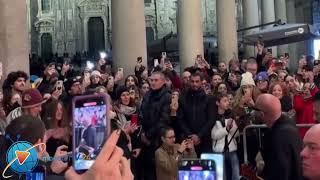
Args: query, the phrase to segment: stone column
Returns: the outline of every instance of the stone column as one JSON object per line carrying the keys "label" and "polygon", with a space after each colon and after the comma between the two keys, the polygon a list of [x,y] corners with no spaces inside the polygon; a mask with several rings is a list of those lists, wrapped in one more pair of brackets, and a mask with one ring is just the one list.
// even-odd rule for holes
{"label": "stone column", "polygon": [[143,59],[143,64],[147,66],[147,59],[146,36],[145,24],[144,7],[144,1],[140,0],[112,0],[111,8],[112,18],[112,41],[113,63],[115,68],[124,68],[124,72],[125,76],[130,74],[134,74],[134,68],[136,64],[137,57],[141,56]]}
{"label": "stone column", "polygon": [[[262,6],[261,10],[262,12],[262,24],[273,22],[275,21],[275,8],[274,1],[272,0],[262,0],[261,4]],[[277,47],[272,47],[272,52],[273,56],[277,56]],[[270,26],[266,26],[263,28],[269,28],[274,26],[272,25],[268,25]]]}
{"label": "stone column", "polygon": [[224,62],[228,64],[230,60],[234,57],[234,55],[238,56],[238,47],[236,27],[236,20],[235,7],[236,9],[235,1],[231,0],[217,0],[216,2],[217,16],[217,22],[218,42],[219,58],[219,62]]}
{"label": "stone column", "polygon": [[29,75],[29,58],[28,54],[29,46],[28,40],[27,13],[27,8],[26,1],[16,0],[0,0],[0,60],[3,64],[3,78],[5,78],[7,74],[13,71],[21,70],[27,72]]}
{"label": "stone column", "polygon": [[[287,22],[287,14],[286,16],[287,11],[286,4],[286,0],[277,0],[273,1],[275,2],[275,12],[276,20],[277,20],[281,19],[283,23],[284,22]],[[284,53],[288,52],[288,45],[280,45],[282,46],[278,46],[278,55],[284,55]]]}
{"label": "stone column", "polygon": [[180,62],[181,66],[181,72],[183,72],[184,68],[189,67],[194,65],[196,58],[199,54],[203,56],[203,30],[202,26],[201,7],[201,0],[178,0],[178,21],[177,19],[178,27],[179,49]]}
{"label": "stone column", "polygon": [[[295,71],[297,69],[299,56],[297,47],[298,43],[291,43],[293,44],[289,44],[289,46],[288,50],[290,58],[289,59],[289,65],[290,69]],[[286,16],[287,14],[287,22],[290,23],[296,23],[296,17],[295,10],[296,12],[295,5],[295,0],[287,0],[286,3],[286,9],[288,10]]]}
{"label": "stone column", "polygon": [[[245,28],[248,27],[259,25],[259,12],[258,1],[256,0],[243,0],[243,16],[244,20]],[[254,57],[256,56],[254,46],[246,46],[245,49],[245,56],[247,57],[254,56]],[[249,34],[252,32],[259,30],[258,28],[250,30],[244,32],[245,34]],[[271,0],[267,0],[269,1]]]}

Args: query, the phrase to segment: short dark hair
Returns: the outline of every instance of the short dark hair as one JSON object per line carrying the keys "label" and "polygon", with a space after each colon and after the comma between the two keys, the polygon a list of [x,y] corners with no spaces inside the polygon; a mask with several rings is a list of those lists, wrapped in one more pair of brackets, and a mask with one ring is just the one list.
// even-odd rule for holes
{"label": "short dark hair", "polygon": [[216,96],[215,100],[216,98],[216,102],[220,102],[222,98],[226,98],[224,97],[228,98],[228,94],[224,93],[220,93]]}
{"label": "short dark hair", "polygon": [[45,126],[43,122],[38,118],[28,115],[24,115],[17,118],[10,122],[10,124],[6,127],[5,132],[6,138],[7,136],[6,143],[7,147],[14,143],[12,140],[15,141],[19,140],[20,141],[26,141],[35,144],[39,139],[43,139],[45,134]]}
{"label": "short dark hair", "polygon": [[169,126],[164,126],[162,127],[161,127],[160,131],[160,135],[159,133],[160,137],[165,137],[167,132],[171,130],[175,130],[171,127]]}
{"label": "short dark hair", "polygon": [[203,79],[204,79],[202,74],[198,72],[194,72],[196,73],[192,73],[191,76],[192,77],[198,77],[196,76],[200,77],[201,82]]}

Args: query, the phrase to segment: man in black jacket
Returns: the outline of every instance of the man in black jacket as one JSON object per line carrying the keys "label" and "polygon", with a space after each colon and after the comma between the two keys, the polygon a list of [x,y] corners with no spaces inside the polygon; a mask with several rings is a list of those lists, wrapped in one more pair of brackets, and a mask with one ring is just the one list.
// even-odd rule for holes
{"label": "man in black jacket", "polygon": [[195,73],[191,75],[191,88],[180,96],[179,101],[178,120],[180,125],[181,131],[181,136],[190,138],[193,140],[198,156],[202,153],[207,152],[211,152],[212,150],[210,135],[211,130],[214,124],[214,119],[210,118],[209,111],[210,111],[209,104],[210,104],[207,96],[202,88],[202,82],[203,78],[202,78],[201,74]]}
{"label": "man in black jacket", "polygon": [[264,137],[263,152],[262,152],[265,163],[264,174],[266,180],[298,180],[302,179],[302,173],[301,160],[299,155],[302,149],[302,142],[299,136],[299,134],[294,122],[284,115],[282,115],[281,104],[278,98],[270,94],[262,94],[257,98],[255,106],[255,117],[261,120],[267,125],[269,129],[266,133]]}
{"label": "man in black jacket", "polygon": [[144,147],[142,151],[144,171],[144,180],[152,180],[156,179],[155,174],[155,163],[154,159],[157,143],[156,143],[159,137],[159,131],[162,126],[168,125],[170,118],[170,110],[171,96],[169,92],[165,86],[165,79],[164,75],[160,72],[153,72],[150,78],[150,83],[151,89],[144,97],[141,106],[140,116],[143,132],[141,136],[141,139],[143,143]]}

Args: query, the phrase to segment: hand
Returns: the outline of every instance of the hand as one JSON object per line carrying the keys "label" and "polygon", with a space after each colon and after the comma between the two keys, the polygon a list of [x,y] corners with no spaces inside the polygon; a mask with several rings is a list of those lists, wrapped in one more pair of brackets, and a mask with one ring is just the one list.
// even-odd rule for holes
{"label": "hand", "polygon": [[188,139],[187,142],[188,142],[187,145],[187,149],[192,150],[194,149],[194,144],[192,140],[190,139]]}
{"label": "hand", "polygon": [[198,135],[194,134],[193,133],[190,137],[192,140],[194,144],[195,145],[201,144],[200,143],[200,139]]}
{"label": "hand", "polygon": [[133,175],[130,169],[129,161],[123,157],[123,150],[115,145],[119,139],[120,131],[118,130],[113,132],[104,145],[96,160],[90,169],[83,174],[77,174],[72,167],[67,170],[64,177],[68,180],[103,180],[107,179],[122,180],[133,180]]}
{"label": "hand", "polygon": [[52,162],[50,167],[53,172],[57,174],[59,174],[64,171],[64,170],[68,168],[68,162],[64,162],[60,159],[58,158],[60,158],[67,155],[67,151],[63,150],[69,148],[65,145],[61,145],[63,146],[59,146],[56,151],[54,156],[54,160]]}
{"label": "hand", "polygon": [[170,106],[171,110],[171,111],[176,112],[177,112],[177,111],[179,107],[179,106],[178,102],[171,102]]}
{"label": "hand", "polygon": [[62,89],[60,90],[56,89],[52,94],[51,97],[57,100],[59,99],[59,98],[62,94]]}
{"label": "hand", "polygon": [[183,153],[186,149],[188,144],[188,140],[183,140],[183,141],[180,145],[178,149],[178,152]]}
{"label": "hand", "polygon": [[229,120],[228,121],[226,127],[226,129],[228,132],[232,129],[233,125],[233,120],[231,119]]}
{"label": "hand", "polygon": [[101,66],[105,64],[106,63],[105,59],[101,58],[100,58],[98,62],[98,65]]}
{"label": "hand", "polygon": [[138,128],[139,127],[135,124],[131,124],[130,122],[128,123],[124,126],[123,131],[127,134],[131,134],[135,132]]}
{"label": "hand", "polygon": [[136,158],[140,155],[141,149],[142,148],[136,148],[138,149],[133,149],[132,152],[132,156]]}
{"label": "hand", "polygon": [[43,95],[43,99],[46,99],[47,100],[51,98],[51,94],[47,93]]}

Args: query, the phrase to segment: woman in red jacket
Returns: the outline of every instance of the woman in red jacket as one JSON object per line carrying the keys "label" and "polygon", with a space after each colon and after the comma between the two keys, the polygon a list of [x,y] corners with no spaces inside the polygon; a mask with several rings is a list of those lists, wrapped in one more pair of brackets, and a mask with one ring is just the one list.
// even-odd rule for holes
{"label": "woman in red jacket", "polygon": [[[313,115],[313,96],[318,92],[318,88],[312,83],[305,83],[302,90],[298,93],[294,95],[293,105],[296,112],[296,123],[299,124],[312,124],[316,123],[316,122]],[[303,138],[308,128],[300,128],[300,134],[302,138]]]}

